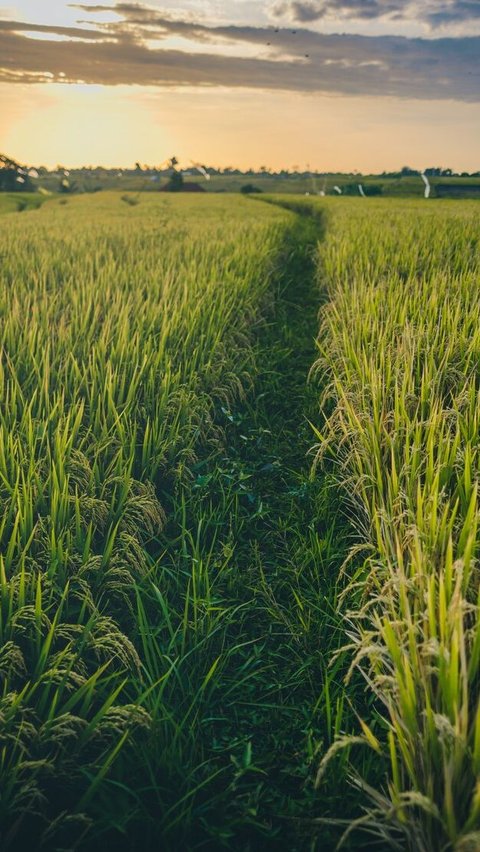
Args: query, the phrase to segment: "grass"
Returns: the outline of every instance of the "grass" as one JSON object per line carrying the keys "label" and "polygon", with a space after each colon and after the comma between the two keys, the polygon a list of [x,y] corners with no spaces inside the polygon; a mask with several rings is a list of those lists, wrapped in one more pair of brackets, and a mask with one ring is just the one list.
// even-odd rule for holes
{"label": "grass", "polygon": [[3,746],[1,831],[4,848],[29,848],[34,835],[39,849],[142,849],[263,848],[307,849],[316,842],[315,816],[333,814],[344,793],[340,782],[318,802],[314,784],[318,755],[345,725],[353,729],[341,675],[343,660],[330,670],[327,661],[340,644],[336,578],[347,549],[336,541],[339,508],[327,498],[325,482],[311,482],[308,454],[312,436],[306,418],[316,410],[317,389],[306,384],[314,353],[318,299],[312,250],[323,229],[322,221],[297,219],[291,212],[237,198],[204,199],[141,197],[133,207],[114,194],[52,201],[41,211],[7,219],[1,240],[7,257],[2,284],[2,387],[7,401],[0,424],[1,496],[4,508],[1,610]]}
{"label": "grass", "polygon": [[[283,214],[269,209],[253,214],[246,202],[234,205],[217,198],[201,208],[189,200],[150,199],[130,210],[115,197],[53,201],[41,210],[5,220],[1,247],[8,259],[2,274],[2,388],[4,403],[0,422],[2,526],[1,608],[3,749],[2,754],[2,842],[5,849],[28,843],[34,832],[45,848],[91,824],[93,812],[98,831],[122,818],[121,797],[135,801],[121,777],[115,782],[119,799],[113,813],[107,801],[97,822],[97,808],[115,763],[124,760],[156,725],[159,744],[171,739],[176,763],[192,739],[182,733],[192,727],[214,671],[210,646],[187,675],[191,650],[215,635],[215,615],[205,606],[198,587],[164,557],[161,535],[172,500],[192,477],[198,448],[219,442],[213,418],[216,405],[236,400],[248,384],[252,363],[251,336],[267,291],[272,254],[286,221]],[[169,710],[162,699],[185,659],[185,703]],[[157,620],[172,640],[159,650],[155,643]],[[172,624],[177,605],[183,610],[182,621]],[[161,606],[174,595],[171,614]]]}
{"label": "grass", "polygon": [[[325,488],[309,480],[309,463],[305,456],[311,438],[304,408],[307,398],[314,407],[316,393],[305,384],[314,351],[316,289],[312,280],[313,266],[307,251],[311,240],[317,238],[319,226],[309,236],[302,223],[288,234],[282,252],[282,272],[275,272],[276,292],[264,309],[268,320],[257,331],[255,396],[218,409],[216,422],[224,437],[220,448],[195,464],[196,480],[182,491],[166,534],[166,548],[172,562],[172,573],[183,572],[189,599],[178,602],[178,583],[172,590],[165,608],[175,625],[194,624],[188,648],[188,662],[179,668],[177,678],[164,694],[177,720],[182,704],[195,718],[187,717],[168,757],[162,741],[153,759],[149,749],[141,765],[152,763],[150,780],[139,773],[135,787],[142,790],[140,814],[130,830],[136,838],[141,827],[152,836],[144,842],[153,849],[160,833],[167,848],[219,848],[306,849],[314,842],[316,832],[310,812],[315,806],[315,751],[332,740],[343,716],[343,685],[337,672],[327,672],[328,647],[338,648],[338,634],[333,632],[335,587],[331,567],[342,563],[332,534],[336,521],[334,507],[325,505]],[[192,707],[192,674],[207,665],[208,695]],[[158,765],[174,783],[165,813],[166,791],[158,786]],[[340,791],[335,790],[320,806],[325,814]],[[166,646],[165,626],[158,625],[158,646]],[[297,276],[302,270],[308,270],[303,287],[298,287]],[[306,301],[311,309],[308,325],[302,320]],[[186,641],[173,630],[170,642]],[[289,397],[285,406],[285,381],[289,383]],[[309,549],[303,552],[307,524]],[[196,774],[185,778],[186,765]]]}
{"label": "grass", "polygon": [[48,198],[48,196],[37,193],[16,193],[0,193],[0,215],[7,213],[20,212],[39,209]]}
{"label": "grass", "polygon": [[128,205],[116,192],[51,200],[44,208],[2,220],[1,332],[0,499],[2,504],[0,578],[0,833],[2,848],[54,850],[288,850],[294,852],[333,850],[341,837],[351,850],[372,848],[372,836],[382,849],[449,850],[476,848],[479,827],[478,570],[476,565],[478,438],[478,227],[473,204],[282,198],[195,197],[140,194]]}
{"label": "grass", "polygon": [[361,203],[336,212],[330,235],[318,258],[332,300],[323,317],[318,369],[331,377],[322,405],[328,416],[317,429],[319,458],[332,458],[360,539],[344,600],[346,630],[351,640],[352,666],[361,669],[378,704],[376,715],[363,721],[363,740],[376,752],[385,754],[389,766],[383,787],[369,790],[371,800],[362,825],[378,836],[387,848],[419,850],[477,849],[480,823],[479,787],[480,751],[479,679],[480,627],[478,605],[478,394],[479,230],[474,208],[467,205],[431,206],[412,203],[393,206],[378,202],[370,205],[368,218]]}

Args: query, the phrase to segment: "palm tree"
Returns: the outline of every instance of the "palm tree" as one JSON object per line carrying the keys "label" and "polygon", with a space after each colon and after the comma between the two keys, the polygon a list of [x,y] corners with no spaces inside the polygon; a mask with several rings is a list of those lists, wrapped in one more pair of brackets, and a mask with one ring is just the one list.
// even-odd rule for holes
{"label": "palm tree", "polygon": [[179,162],[175,155],[169,160],[168,167],[170,171],[170,175],[169,180],[165,188],[169,191],[174,192],[178,192],[182,191],[183,187],[183,176],[181,171],[177,171],[176,167]]}
{"label": "palm tree", "polygon": [[23,167],[17,162],[5,155],[0,154],[0,191],[12,192],[21,191],[34,191],[27,169]]}

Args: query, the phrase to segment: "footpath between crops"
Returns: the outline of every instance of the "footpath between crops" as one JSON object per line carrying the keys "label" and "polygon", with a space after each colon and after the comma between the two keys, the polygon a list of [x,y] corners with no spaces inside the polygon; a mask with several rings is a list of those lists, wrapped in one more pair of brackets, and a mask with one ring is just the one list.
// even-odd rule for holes
{"label": "footpath between crops", "polygon": [[219,420],[225,436],[223,456],[216,459],[214,469],[201,469],[199,483],[209,501],[216,487],[235,493],[235,502],[230,513],[232,556],[229,593],[237,606],[224,641],[234,650],[222,672],[222,685],[216,692],[211,723],[204,723],[203,736],[214,745],[207,758],[227,769],[228,784],[223,773],[216,795],[209,789],[208,833],[232,849],[290,850],[333,849],[339,835],[336,829],[315,823],[316,818],[346,816],[352,804],[346,780],[346,757],[339,760],[323,788],[315,791],[314,781],[319,760],[340,730],[348,729],[350,712],[344,686],[344,659],[331,666],[333,656],[345,639],[337,608],[339,570],[351,542],[332,481],[327,475],[312,476],[314,434],[309,421],[318,423],[321,378],[308,379],[316,354],[319,314],[325,295],[318,280],[317,253],[327,225],[322,212],[301,201],[281,204],[294,213],[272,281],[273,292],[265,323],[258,335],[256,360],[258,368],[254,391],[232,410],[223,408]]}
{"label": "footpath between crops", "polygon": [[233,809],[245,798],[244,810],[232,848],[299,850],[334,848],[334,836],[313,823],[315,816],[337,814],[338,790],[315,792],[314,783],[319,753],[330,744],[342,722],[344,698],[340,670],[328,669],[332,654],[341,644],[336,608],[336,576],[346,553],[327,480],[311,476],[313,433],[309,421],[317,421],[320,390],[317,382],[308,379],[316,357],[315,340],[318,333],[318,316],[323,297],[317,274],[316,255],[327,225],[321,213],[300,202],[285,205],[294,215],[274,281],[275,292],[268,324],[259,338],[258,375],[254,394],[231,424],[229,446],[234,449],[239,463],[252,478],[253,507],[239,536],[238,565],[254,605],[246,610],[241,632],[251,638],[259,661],[242,704],[229,707],[229,721],[250,745],[252,770],[238,780],[238,797],[231,800]]}
{"label": "footpath between crops", "polygon": [[[162,849],[308,852],[333,850],[340,830],[315,820],[346,816],[355,809],[355,796],[346,782],[347,752],[341,754],[320,790],[314,784],[320,759],[340,731],[354,730],[355,722],[344,686],[345,659],[331,660],[346,640],[337,610],[340,568],[352,542],[332,478],[327,473],[312,475],[314,434],[309,422],[318,423],[321,377],[308,380],[315,359],[319,309],[325,297],[318,279],[317,254],[326,226],[322,212],[303,202],[282,202],[291,212],[279,256],[275,259],[262,320],[254,334],[254,384],[234,403],[218,402],[215,417],[218,439],[193,467],[194,478],[173,500],[162,560],[163,570],[184,579],[184,596],[179,600],[169,653],[176,655],[175,673],[162,688],[162,702],[169,710],[166,744],[157,756],[144,755],[154,783],[138,780],[142,845],[135,849],[155,849],[160,837]],[[158,778],[168,779],[159,796]],[[159,605],[152,601],[152,617]]]}

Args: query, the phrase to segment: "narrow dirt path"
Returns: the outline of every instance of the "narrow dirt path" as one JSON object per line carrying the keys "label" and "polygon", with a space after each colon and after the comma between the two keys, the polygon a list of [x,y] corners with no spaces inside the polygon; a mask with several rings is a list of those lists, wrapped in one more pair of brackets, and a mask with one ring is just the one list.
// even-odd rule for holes
{"label": "narrow dirt path", "polygon": [[[216,419],[218,442],[194,465],[196,479],[175,496],[157,583],[176,615],[169,618],[170,632],[164,632],[156,598],[151,601],[149,632],[159,618],[157,648],[175,662],[175,673],[162,688],[162,702],[169,716],[155,753],[146,750],[145,761],[150,777],[138,779],[139,800],[149,806],[138,814],[148,852],[162,839],[162,849],[303,852],[332,850],[339,832],[314,821],[350,813],[355,800],[346,783],[344,754],[320,791],[315,790],[314,782],[319,760],[339,731],[353,727],[343,679],[345,664],[340,658],[332,667],[332,657],[345,641],[337,609],[339,571],[351,542],[332,479],[327,475],[311,476],[313,433],[309,421],[318,422],[319,380],[307,380],[316,355],[319,310],[323,299],[315,256],[324,232],[324,219],[302,203],[295,205],[273,273],[263,322],[258,326],[252,363],[256,365],[253,388],[232,406],[219,404]],[[185,588],[182,597],[168,597],[168,575]],[[166,780],[158,790],[158,778]]]}
{"label": "narrow dirt path", "polygon": [[314,257],[325,226],[322,218],[305,205],[293,219],[275,280],[276,292],[268,324],[259,335],[257,363],[261,366],[253,394],[237,410],[224,412],[227,454],[216,466],[228,474],[238,494],[234,519],[236,593],[244,605],[232,627],[238,647],[222,677],[233,684],[241,671],[243,689],[233,688],[230,697],[221,696],[211,733],[219,750],[235,767],[234,779],[222,798],[221,813],[231,849],[312,850],[333,848],[333,833],[312,824],[312,817],[337,815],[345,812],[345,776],[337,770],[338,782],[317,793],[313,783],[319,757],[345,722],[345,700],[341,664],[329,669],[333,654],[345,640],[336,612],[338,572],[349,545],[329,478],[311,476],[313,433],[308,420],[318,421],[319,385],[307,379],[316,355],[315,341],[318,331],[318,314],[323,298]]}

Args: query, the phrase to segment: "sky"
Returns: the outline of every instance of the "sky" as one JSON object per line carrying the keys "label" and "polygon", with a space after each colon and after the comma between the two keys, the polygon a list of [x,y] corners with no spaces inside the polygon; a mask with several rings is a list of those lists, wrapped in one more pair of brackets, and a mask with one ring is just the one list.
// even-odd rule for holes
{"label": "sky", "polygon": [[0,151],[28,165],[87,165],[128,166],[137,161],[157,166],[175,154],[185,166],[191,161],[219,166],[293,168],[338,171],[380,172],[408,165],[417,168],[440,165],[462,171],[480,171],[480,0],[174,0],[151,0],[147,2],[68,3],[63,0],[7,0],[8,5],[0,5]]}

